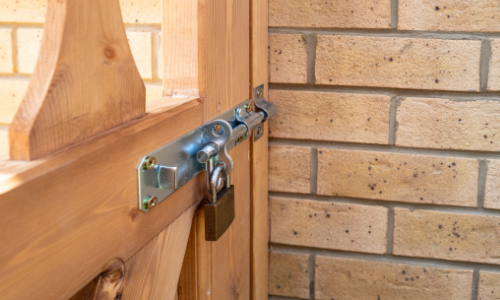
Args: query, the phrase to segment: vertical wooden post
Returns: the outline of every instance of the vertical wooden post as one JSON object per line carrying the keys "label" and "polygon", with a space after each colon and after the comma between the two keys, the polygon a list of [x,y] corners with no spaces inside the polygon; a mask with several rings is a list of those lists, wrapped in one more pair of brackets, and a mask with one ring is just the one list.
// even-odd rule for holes
{"label": "vertical wooden post", "polygon": [[11,160],[32,160],[38,158],[133,119],[141,117],[145,114],[145,88],[131,53],[123,24],[118,0],[49,0],[43,39],[37,64],[26,93],[18,111],[11,125],[9,135]]}
{"label": "vertical wooden post", "polygon": [[[269,231],[268,208],[268,123],[264,125],[264,136],[256,142],[252,140],[250,149],[251,153],[251,197],[252,201],[251,212],[251,220],[252,224],[251,233],[251,245],[252,249],[251,258],[252,269],[251,282],[252,300],[268,299],[268,253]],[[264,94],[266,99],[269,100],[268,95],[268,0],[251,0],[251,72],[251,86],[255,87],[261,84],[265,84]]]}
{"label": "vertical wooden post", "polygon": [[163,0],[162,37],[163,41],[164,69],[165,77],[163,87],[166,96],[192,96],[199,97],[204,100],[204,120],[207,121],[226,111],[248,99],[250,94],[249,87],[249,0],[227,1],[188,0],[181,1],[174,0]]}

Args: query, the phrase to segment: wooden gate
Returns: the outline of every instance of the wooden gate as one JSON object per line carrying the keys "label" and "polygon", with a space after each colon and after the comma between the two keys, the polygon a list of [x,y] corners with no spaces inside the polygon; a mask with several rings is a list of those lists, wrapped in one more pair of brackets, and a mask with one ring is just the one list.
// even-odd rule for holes
{"label": "wooden gate", "polygon": [[236,187],[236,219],[218,242],[206,242],[204,238],[204,220],[200,205],[206,193],[204,173],[197,176],[148,213],[144,213],[137,208],[137,167],[142,156],[177,138],[253,96],[252,88],[267,81],[267,1],[259,0],[163,0],[164,97],[145,104],[145,91],[127,41],[118,0],[49,0],[44,35],[37,65],[28,89],[10,129],[10,159],[0,159],[0,294],[2,299],[182,299],[267,299],[267,134],[256,143],[250,138],[231,151],[234,162],[233,183]]}

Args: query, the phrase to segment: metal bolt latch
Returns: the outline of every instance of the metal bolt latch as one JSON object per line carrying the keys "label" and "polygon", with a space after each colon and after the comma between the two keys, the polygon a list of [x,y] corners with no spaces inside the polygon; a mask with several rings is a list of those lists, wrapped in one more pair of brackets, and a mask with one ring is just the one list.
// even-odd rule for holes
{"label": "metal bolt latch", "polygon": [[157,205],[170,195],[204,170],[211,173],[218,165],[223,164],[224,168],[220,168],[220,178],[224,178],[226,185],[230,186],[230,174],[233,169],[233,161],[227,152],[253,135],[256,142],[263,134],[263,123],[276,113],[276,107],[263,98],[264,85],[260,85],[254,88],[254,104],[251,99],[223,113],[210,121],[160,148],[144,156],[138,167],[139,205],[140,210],[146,212]]}

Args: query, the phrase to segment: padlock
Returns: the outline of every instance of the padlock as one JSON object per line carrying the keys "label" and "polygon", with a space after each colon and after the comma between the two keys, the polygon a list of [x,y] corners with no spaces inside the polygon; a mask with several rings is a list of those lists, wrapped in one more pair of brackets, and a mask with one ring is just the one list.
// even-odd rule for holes
{"label": "padlock", "polygon": [[211,199],[204,205],[205,221],[205,237],[206,241],[216,241],[225,233],[232,223],[235,217],[234,186],[230,184],[230,179],[229,175],[223,178],[222,175],[224,172],[224,166],[221,162],[209,175],[210,177],[209,184]]}

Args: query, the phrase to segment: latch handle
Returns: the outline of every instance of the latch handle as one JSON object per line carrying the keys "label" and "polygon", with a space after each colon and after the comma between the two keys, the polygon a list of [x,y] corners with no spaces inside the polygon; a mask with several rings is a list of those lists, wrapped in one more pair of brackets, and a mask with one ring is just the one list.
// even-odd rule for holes
{"label": "latch handle", "polygon": [[[227,152],[229,149],[226,147],[228,143],[233,135],[233,129],[231,125],[227,120],[218,119],[203,126],[203,142],[207,144],[211,144],[215,143],[219,147],[218,153],[218,157],[224,164],[224,176],[229,175],[233,168],[233,163],[232,159]],[[200,153],[198,151],[197,157]]]}

